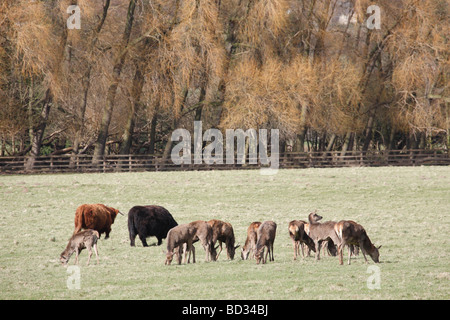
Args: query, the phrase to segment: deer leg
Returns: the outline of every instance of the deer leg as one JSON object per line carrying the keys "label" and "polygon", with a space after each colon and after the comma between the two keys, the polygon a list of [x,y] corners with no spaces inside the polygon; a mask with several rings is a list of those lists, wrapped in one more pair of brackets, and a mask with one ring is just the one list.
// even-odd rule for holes
{"label": "deer leg", "polygon": [[342,243],[337,245],[338,249],[339,264],[342,265],[343,265],[343,250],[344,244]]}
{"label": "deer leg", "polygon": [[[181,246],[183,246],[184,253],[184,259],[184,263],[187,263],[188,259],[187,261],[187,256],[189,253],[189,257],[190,259],[190,254],[191,248],[189,247],[189,243],[185,243]],[[180,255],[182,255],[183,253],[182,251],[180,251]]]}
{"label": "deer leg", "polygon": [[353,246],[351,245],[346,246],[348,247],[348,265],[352,264],[351,263],[351,258]]}
{"label": "deer leg", "polygon": [[203,246],[206,253],[205,257],[205,261],[208,262],[210,261],[210,252],[209,248],[210,250],[209,246],[210,248],[209,244],[207,244],[203,245]]}
{"label": "deer leg", "polygon": [[[219,256],[222,251],[222,242],[219,240],[218,239],[219,244],[219,248],[220,248],[216,256],[216,260],[217,260]],[[214,243],[213,246],[215,245]]]}
{"label": "deer leg", "polygon": [[323,241],[321,244],[321,250],[323,250],[323,256],[326,256],[328,252],[327,249],[328,241]]}
{"label": "deer leg", "polygon": [[258,265],[260,262],[264,263],[264,247],[263,247],[258,250],[256,250],[255,258],[257,262]]}
{"label": "deer leg", "polygon": [[297,246],[297,241],[296,241],[293,239],[292,238],[294,250],[294,260],[296,260],[297,256],[298,247]]}
{"label": "deer leg", "polygon": [[271,248],[272,250],[272,247],[270,243],[269,244],[267,247],[269,255],[269,261],[273,261],[273,254]]}
{"label": "deer leg", "polygon": [[265,264],[267,260],[268,249],[266,252],[265,247],[263,247],[262,256],[262,263]]}
{"label": "deer leg", "polygon": [[75,251],[76,255],[75,263],[77,266],[78,262],[78,256],[79,254],[78,247]]}
{"label": "deer leg", "polygon": [[[185,256],[185,263],[190,263],[191,253],[191,251],[193,255],[194,254],[193,249],[194,251],[194,247],[188,242],[186,245]],[[188,255],[188,259],[186,261],[186,255]]]}
{"label": "deer leg", "polygon": [[177,247],[179,248],[175,249],[176,251],[177,258],[179,266],[180,264],[181,266],[182,261],[184,248],[184,244]]}
{"label": "deer leg", "polygon": [[315,258],[316,260],[320,260],[320,244],[318,240],[314,241],[315,243],[315,247],[316,251],[315,254]]}
{"label": "deer leg", "polygon": [[[227,238],[227,243],[226,241],[225,245],[227,252],[227,259],[230,260],[232,259],[230,253],[232,249],[233,251],[234,244],[231,244],[229,240]],[[234,250],[236,249],[235,247]],[[217,258],[216,259],[217,261]]]}
{"label": "deer leg", "polygon": [[252,243],[251,245],[250,254],[250,259],[249,257],[250,261],[252,259],[256,259],[256,243]]}
{"label": "deer leg", "polygon": [[96,255],[97,264],[99,264],[99,261],[98,250],[96,242],[93,247],[94,247],[94,251]]}
{"label": "deer leg", "polygon": [[273,243],[272,242],[270,246],[272,259],[271,261],[274,261],[273,247]]}

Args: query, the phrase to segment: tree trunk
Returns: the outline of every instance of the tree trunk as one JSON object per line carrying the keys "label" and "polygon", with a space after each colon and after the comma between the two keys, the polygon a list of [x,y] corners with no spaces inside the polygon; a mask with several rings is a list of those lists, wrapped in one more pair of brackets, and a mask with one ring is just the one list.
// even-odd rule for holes
{"label": "tree trunk", "polygon": [[390,133],[389,137],[388,150],[394,150],[394,148],[395,131],[394,127],[392,127]]}
{"label": "tree trunk", "polygon": [[123,141],[120,148],[120,154],[129,154],[131,147],[133,134],[135,123],[135,119],[136,113],[139,107],[140,99],[142,93],[144,82],[144,75],[139,64],[140,63],[136,63],[136,69],[134,78],[133,82],[133,86],[131,95],[130,110],[127,121],[123,136]]}
{"label": "tree trunk", "polygon": [[348,150],[350,145],[351,145],[351,142],[353,134],[351,131],[348,131],[346,134],[342,148],[341,152],[341,156],[345,156]]}
{"label": "tree trunk", "polygon": [[32,170],[34,166],[36,158],[40,155],[40,151],[43,137],[47,123],[47,122],[51,107],[52,95],[51,97],[50,89],[47,89],[44,101],[43,100],[43,105],[39,119],[37,127],[30,130],[32,135],[31,142],[31,148],[30,157],[28,158],[25,166],[26,170]]}
{"label": "tree trunk", "polygon": [[204,100],[206,95],[206,89],[202,87],[200,90],[200,94],[198,103],[198,107],[196,108],[195,113],[194,120],[197,121],[201,121],[203,108],[204,104]]}
{"label": "tree trunk", "polygon": [[449,102],[446,101],[445,104],[446,123],[446,127],[447,143],[447,150],[450,150],[450,118],[449,116],[450,106]]}
{"label": "tree trunk", "polygon": [[365,131],[365,137],[364,144],[362,150],[363,151],[367,151],[369,147],[370,143],[372,139],[372,134],[374,121],[374,117],[373,112],[369,117]]}
{"label": "tree trunk", "polygon": [[304,146],[305,138],[307,130],[306,123],[307,110],[307,106],[305,105],[300,105],[301,109],[300,128],[299,132],[296,138],[294,149],[295,152],[304,152]]}
{"label": "tree trunk", "polygon": [[97,140],[95,145],[93,161],[94,164],[98,163],[101,157],[104,155],[105,151],[106,143],[109,132],[109,126],[112,118],[112,114],[114,106],[114,102],[118,87],[121,73],[125,62],[126,52],[122,52],[127,48],[129,41],[133,24],[135,8],[136,4],[135,0],[130,0],[127,15],[127,20],[124,33],[122,38],[122,42],[118,52],[115,58],[115,63],[113,69],[112,79],[108,90],[105,108],[104,109]]}
{"label": "tree trunk", "polygon": [[148,153],[151,154],[155,154],[155,145],[156,133],[156,129],[158,114],[158,107],[156,108],[152,118],[151,125],[150,135],[149,148]]}
{"label": "tree trunk", "polygon": [[326,148],[326,152],[332,151],[330,150],[332,149],[336,138],[336,134],[333,133],[330,138],[329,142]]}

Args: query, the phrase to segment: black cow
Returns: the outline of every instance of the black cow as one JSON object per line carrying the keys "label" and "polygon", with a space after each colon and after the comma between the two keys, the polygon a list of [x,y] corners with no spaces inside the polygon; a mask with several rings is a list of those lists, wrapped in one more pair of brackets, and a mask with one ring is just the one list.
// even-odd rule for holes
{"label": "black cow", "polygon": [[135,241],[136,235],[138,235],[144,247],[148,246],[146,239],[147,237],[154,236],[158,239],[158,245],[161,245],[163,239],[165,239],[169,230],[178,225],[168,210],[160,206],[152,205],[147,206],[135,206],[131,208],[128,214],[128,225],[130,240],[131,241],[130,245],[135,247]]}

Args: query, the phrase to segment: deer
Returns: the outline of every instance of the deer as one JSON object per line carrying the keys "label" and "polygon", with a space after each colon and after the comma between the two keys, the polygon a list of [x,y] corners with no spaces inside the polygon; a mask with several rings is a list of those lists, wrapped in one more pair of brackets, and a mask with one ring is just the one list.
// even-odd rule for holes
{"label": "deer", "polygon": [[[271,221],[264,221],[259,227],[257,232],[256,255],[255,253],[256,261],[258,265],[261,261],[264,265],[267,261],[267,255],[269,255],[269,261],[274,261],[273,250],[273,244],[275,239],[277,226],[275,222]],[[267,246],[267,251],[264,257],[264,250]]]}
{"label": "deer", "polygon": [[[321,242],[321,250],[326,250],[329,256],[336,256],[337,254],[337,250],[335,245],[332,241],[328,241],[326,240]],[[304,228],[306,235],[309,235],[310,232],[309,229],[310,224],[309,223],[305,223]],[[311,248],[309,246],[307,249],[307,256],[311,256],[310,255]],[[303,250],[306,245],[305,243],[301,243],[302,249]],[[315,252],[315,245],[313,245],[314,249],[313,251]]]}
{"label": "deer", "polygon": [[318,223],[323,217],[319,215],[315,212],[311,212],[308,217],[309,223],[307,235],[314,241],[315,249],[315,259],[320,261],[320,251],[321,245],[323,241],[328,241],[328,248],[332,255],[336,255],[336,251],[335,244],[338,244],[340,241],[334,229],[336,222],[331,221],[327,221],[323,223]]}
{"label": "deer", "polygon": [[247,237],[244,245],[241,249],[241,257],[243,260],[247,260],[250,255],[250,258],[254,258],[256,253],[257,233],[258,229],[262,222],[256,221],[250,224],[247,230]]}
{"label": "deer", "polygon": [[225,244],[227,251],[227,259],[233,260],[235,255],[235,251],[240,245],[235,246],[235,238],[233,228],[230,223],[214,219],[207,222],[212,227],[213,235],[212,240],[212,244],[214,247],[217,240],[220,248],[219,252],[217,252],[215,260],[217,260],[219,256],[222,251],[222,243],[226,243]]}
{"label": "deer", "polygon": [[305,258],[304,249],[304,244],[311,250],[315,252],[315,247],[314,242],[308,235],[305,230],[306,222],[301,220],[294,220],[289,223],[288,227],[289,235],[293,243],[294,249],[294,261],[298,257],[296,256],[300,254],[299,250],[301,245],[302,253],[302,257]]}
{"label": "deer", "polygon": [[189,224],[183,224],[174,227],[169,230],[167,234],[167,251],[166,256],[165,265],[170,265],[173,259],[173,255],[177,253],[178,264],[181,264],[182,260],[183,249],[184,245],[186,247],[185,254],[185,263],[186,261],[186,256],[187,252],[191,252],[193,245],[194,238],[196,234],[196,229]]}
{"label": "deer", "polygon": [[92,255],[92,247],[96,255],[98,265],[99,261],[97,245],[97,242],[100,237],[99,232],[95,230],[91,229],[86,230],[82,231],[75,234],[71,237],[64,251],[61,253],[60,258],[61,263],[65,266],[67,265],[70,258],[75,251],[76,257],[75,264],[78,264],[78,260],[79,254],[84,248],[87,248],[89,253],[87,263],[88,266]]}
{"label": "deer", "polygon": [[366,253],[370,256],[375,263],[379,263],[379,250],[381,246],[376,247],[371,241],[362,225],[350,220],[340,220],[334,227],[336,233],[340,241],[339,240],[338,248],[339,262],[342,266],[343,262],[343,250],[344,246],[348,245],[348,265],[350,265],[351,254],[354,253],[353,247],[357,248],[358,247],[360,248],[363,254],[366,263],[368,263]]}
{"label": "deer", "polygon": [[[211,261],[211,260],[215,261],[217,258],[217,254],[216,249],[213,244],[213,230],[210,224],[205,221],[200,220],[192,222],[188,224],[195,229],[195,235],[192,242],[200,241],[206,253],[205,261]],[[193,263],[195,263],[195,247],[192,245],[191,250],[193,254]],[[189,254],[188,264],[190,261],[190,252]]]}

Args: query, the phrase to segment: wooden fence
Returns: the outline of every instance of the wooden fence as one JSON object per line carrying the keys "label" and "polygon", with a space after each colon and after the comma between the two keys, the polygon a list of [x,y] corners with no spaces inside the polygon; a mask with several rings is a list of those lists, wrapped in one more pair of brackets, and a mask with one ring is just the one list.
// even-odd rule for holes
{"label": "wooden fence", "polygon": [[[245,169],[255,169],[268,166],[258,164],[249,164],[247,157],[245,164],[227,164],[224,158],[222,164],[194,164],[192,158],[192,164],[175,165],[170,158],[163,161],[161,155],[110,155],[104,156],[93,163],[93,155],[56,155],[54,156],[44,156],[36,158],[32,169],[26,169],[27,157],[0,157],[0,174],[9,174],[48,173],[119,172],[160,171],[189,170],[222,170]],[[410,166],[433,165],[450,165],[449,150],[386,150],[384,151],[351,151],[342,156],[340,151],[300,153],[288,152],[279,155],[279,168],[341,167],[360,166]]]}

